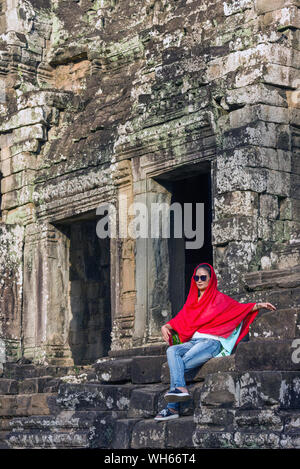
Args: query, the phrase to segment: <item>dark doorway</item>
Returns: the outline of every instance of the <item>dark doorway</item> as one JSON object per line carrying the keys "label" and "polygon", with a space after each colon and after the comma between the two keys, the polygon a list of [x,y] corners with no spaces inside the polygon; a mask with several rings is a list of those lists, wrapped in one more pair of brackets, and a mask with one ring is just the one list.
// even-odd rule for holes
{"label": "dark doorway", "polygon": [[69,239],[69,288],[71,316],[69,327],[69,343],[74,363],[83,365],[93,363],[97,358],[108,355],[111,344],[110,264],[110,238],[101,239],[96,236],[96,219],[73,220],[63,226],[63,230]]}
{"label": "dark doorway", "polygon": [[[206,262],[213,265],[213,251],[211,241],[212,205],[211,182],[211,176],[209,168],[205,171],[190,177],[180,178],[177,176],[176,180],[171,180],[171,174],[168,178],[164,175],[165,180],[164,185],[172,192],[171,203],[178,202],[182,207],[182,216],[184,219],[184,203],[192,203],[193,225],[193,229],[196,230],[196,203],[204,203],[204,245],[199,249],[187,249],[186,242],[192,240],[185,237],[183,232],[183,238],[179,239],[174,237],[174,223],[172,210],[170,213],[170,220],[171,236],[169,240],[170,272],[169,279],[170,299],[172,307],[172,318],[176,315],[183,306],[189,292],[191,280],[194,269],[199,263]],[[162,179],[158,182],[162,183]]]}

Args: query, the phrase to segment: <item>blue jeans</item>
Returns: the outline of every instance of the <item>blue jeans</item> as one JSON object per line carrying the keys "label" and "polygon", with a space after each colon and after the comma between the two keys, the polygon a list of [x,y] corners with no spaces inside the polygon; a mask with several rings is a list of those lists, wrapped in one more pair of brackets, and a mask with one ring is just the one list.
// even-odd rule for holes
{"label": "blue jeans", "polygon": [[[170,390],[173,390],[177,387],[186,387],[186,381],[185,383],[184,373],[188,370],[195,368],[203,364],[210,359],[218,355],[221,349],[221,343],[217,340],[205,338],[201,338],[197,339],[192,339],[188,342],[181,344],[170,346],[167,350],[167,356],[170,373]],[[179,407],[179,403],[168,403],[167,407],[178,411]]]}

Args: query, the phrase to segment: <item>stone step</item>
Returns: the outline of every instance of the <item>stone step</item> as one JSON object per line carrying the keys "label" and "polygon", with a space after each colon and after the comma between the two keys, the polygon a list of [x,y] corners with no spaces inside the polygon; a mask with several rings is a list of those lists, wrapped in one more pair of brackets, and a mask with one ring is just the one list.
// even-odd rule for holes
{"label": "stone step", "polygon": [[[99,448],[110,448],[114,437],[117,433],[116,421],[126,418],[126,412],[118,411],[64,411],[56,416],[32,416],[12,419],[10,423],[10,431],[6,436],[6,441],[10,448],[44,448],[48,447],[59,448],[74,448],[78,447]],[[71,439],[73,434],[74,440]]]}
{"label": "stone step", "polygon": [[9,446],[7,440],[7,432],[0,431],[0,450],[3,449],[9,449]]}
{"label": "stone step", "polygon": [[116,383],[127,382],[131,381],[131,372],[132,358],[123,359],[121,358],[111,358],[113,359],[98,360],[93,366],[94,371],[95,369],[96,378],[99,382],[104,383]]}
{"label": "stone step", "polygon": [[11,417],[7,418],[3,416],[1,416],[0,419],[0,431],[6,431],[10,430],[10,425]]}
{"label": "stone step", "polygon": [[102,383],[112,383],[131,382],[135,384],[142,384],[159,383],[161,380],[161,368],[166,359],[166,355],[141,356],[136,356],[129,358],[125,358],[101,359],[94,364],[93,368],[95,371],[97,380]]}
{"label": "stone step", "polygon": [[14,362],[6,362],[3,366],[3,373],[2,378],[21,380],[28,378],[48,377],[50,376],[55,377],[59,377],[67,375],[79,374],[91,369],[91,366],[80,366],[74,367],[50,365],[44,366],[33,364],[21,364]]}
{"label": "stone step", "polygon": [[[26,378],[22,380],[17,381],[18,387],[18,393],[21,394],[48,393],[57,392],[60,382],[59,378],[54,378],[51,376],[46,376],[39,378]],[[0,381],[0,387],[1,385],[1,379]]]}
{"label": "stone step", "polygon": [[14,394],[18,394],[19,390],[18,381],[13,379],[10,379],[0,378],[0,395],[7,395]]}
{"label": "stone step", "polygon": [[275,338],[282,339],[291,339],[296,337],[300,337],[300,310],[294,308],[292,309],[283,309],[274,311],[270,311],[256,317],[255,321],[250,325],[249,338],[250,340]]}
{"label": "stone step", "polygon": [[74,384],[64,383],[60,385],[56,402],[61,409],[68,410],[88,410],[111,411],[127,411],[129,408],[131,393],[136,386],[128,383],[120,385],[89,383],[81,384]]}
{"label": "stone step", "polygon": [[257,449],[276,449],[280,448],[281,432],[267,431],[261,431],[258,429],[252,432],[242,432],[210,430],[208,433],[207,429],[197,428],[193,435],[194,448],[201,449]]}
{"label": "stone step", "polygon": [[0,395],[0,417],[6,417],[38,415],[47,415],[56,410],[55,394],[51,393],[38,393],[34,394],[5,395]]}
{"label": "stone step", "polygon": [[299,339],[286,339],[286,340],[270,338],[271,339],[256,339],[255,341],[243,342],[239,344],[235,353],[236,369],[237,371],[258,370],[300,370],[300,346]]}
{"label": "stone step", "polygon": [[10,430],[10,424],[11,418],[0,417],[0,449],[8,449],[7,436]]}
{"label": "stone step", "polygon": [[13,432],[8,435],[7,440],[9,448],[14,449],[22,448],[25,449],[45,449],[49,448],[62,449],[89,448],[90,446],[90,431],[84,430],[65,432],[49,432],[38,430],[27,432]]}
{"label": "stone step", "polygon": [[143,419],[137,418],[127,418],[125,419],[121,419],[117,420],[115,428],[118,430],[114,432],[113,438],[111,444],[111,449],[127,449],[131,448],[131,437],[132,431],[136,423],[141,421]]}
{"label": "stone step", "polygon": [[[127,430],[129,434],[127,443],[131,449],[156,448],[194,448],[193,437],[196,427],[193,416],[188,416],[164,422],[158,422],[152,419],[146,419],[135,422],[127,426]],[[126,438],[124,438],[122,442],[126,443]]]}
{"label": "stone step", "polygon": [[195,407],[205,408],[222,409],[226,408],[248,410],[254,410],[266,408],[287,409],[300,409],[300,373],[290,371],[248,371],[243,373],[237,372],[222,372],[209,375],[206,378],[199,396],[198,402]]}
{"label": "stone step", "polygon": [[300,413],[294,410],[262,409],[257,410],[219,409],[199,408],[195,414],[196,429],[193,435],[193,441],[196,448],[252,448],[260,448],[264,449],[269,448],[283,449],[300,448],[300,429],[299,425]]}
{"label": "stone step", "polygon": [[131,394],[129,407],[127,415],[130,418],[149,418],[154,416],[158,413],[158,408],[162,409],[166,404],[163,397],[168,390],[168,386],[161,384],[155,384],[134,389]]}
{"label": "stone step", "polygon": [[[213,373],[221,371],[235,371],[235,359],[233,353],[232,355],[224,357],[219,357],[213,358],[208,361],[201,366],[189,371],[185,373],[185,379],[187,383],[203,381],[207,375]],[[170,374],[169,369],[168,362],[165,362],[162,366],[161,378],[161,382],[165,384],[170,383]]]}
{"label": "stone step", "polygon": [[[21,431],[34,430],[56,431],[58,430],[62,431],[77,430],[90,429],[100,419],[106,418],[110,412],[104,411],[72,411],[63,411],[56,415],[37,415],[26,417],[16,417],[10,420],[8,426],[6,426],[6,430],[21,432]],[[117,415],[121,418],[122,411]]]}
{"label": "stone step", "polygon": [[166,355],[148,356],[137,356],[132,359],[131,370],[131,377],[132,383],[138,384],[159,383],[161,382],[161,369],[163,364],[166,360]]}
{"label": "stone step", "polygon": [[[130,418],[153,418],[161,410],[166,406],[166,402],[164,398],[165,393],[169,390],[169,386],[161,384],[157,384],[153,385],[149,385],[145,387],[138,388],[133,390],[131,396],[130,403],[127,415]],[[195,403],[199,397],[200,391],[202,387],[202,383],[197,383],[188,387],[191,397],[189,401],[180,404],[180,415],[186,416],[187,415],[193,415]]]}
{"label": "stone step", "polygon": [[132,347],[134,348],[123,350],[125,349],[109,351],[108,353],[109,357],[123,358],[127,358],[139,356],[146,356],[165,355],[168,345],[163,342],[159,342],[154,344],[137,347]]}

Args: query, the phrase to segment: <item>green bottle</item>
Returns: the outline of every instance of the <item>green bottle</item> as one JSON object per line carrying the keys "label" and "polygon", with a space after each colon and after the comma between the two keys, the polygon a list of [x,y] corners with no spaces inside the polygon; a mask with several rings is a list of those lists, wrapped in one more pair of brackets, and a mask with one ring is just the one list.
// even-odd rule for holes
{"label": "green bottle", "polygon": [[173,345],[180,344],[182,343],[179,337],[177,332],[176,332],[172,334],[172,343]]}

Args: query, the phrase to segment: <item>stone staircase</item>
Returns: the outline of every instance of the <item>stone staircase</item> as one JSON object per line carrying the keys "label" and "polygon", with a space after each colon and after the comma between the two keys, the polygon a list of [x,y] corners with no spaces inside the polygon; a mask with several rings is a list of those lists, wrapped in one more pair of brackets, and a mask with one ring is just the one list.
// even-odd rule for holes
{"label": "stone staircase", "polygon": [[78,367],[39,366],[29,363],[6,363],[0,381],[0,448],[109,448],[114,449],[133,448],[300,448],[300,277],[296,268],[289,277],[284,275],[285,271],[259,273],[259,278],[248,274],[248,287],[254,291],[256,301],[270,301],[277,306],[277,311],[262,310],[251,326],[248,340],[242,341],[231,356],[212,359],[201,367],[186,375],[192,400],[180,406],[181,418],[165,422],[157,422],[152,419],[165,405],[163,395],[169,387],[169,372],[166,360],[166,344],[154,344],[129,350],[115,351],[90,366]]}
{"label": "stone staircase", "polygon": [[[198,403],[194,413],[195,422],[197,427],[193,437],[193,443],[197,448],[300,448],[300,362],[294,363],[291,358],[294,350],[292,335],[288,335],[287,329],[283,326],[276,337],[275,329],[271,325],[271,318],[274,317],[274,325],[277,321],[276,313],[267,313],[265,317],[253,324],[249,342],[242,342],[237,349],[231,370],[214,372],[206,376]],[[292,313],[293,321],[299,325],[299,309],[285,311],[288,316]],[[271,335],[266,338],[261,338],[260,331],[265,320],[269,327],[265,329]],[[217,368],[217,364],[210,363],[211,367]],[[278,310],[279,315],[284,314],[284,310]],[[300,359],[300,339],[298,345]]]}

